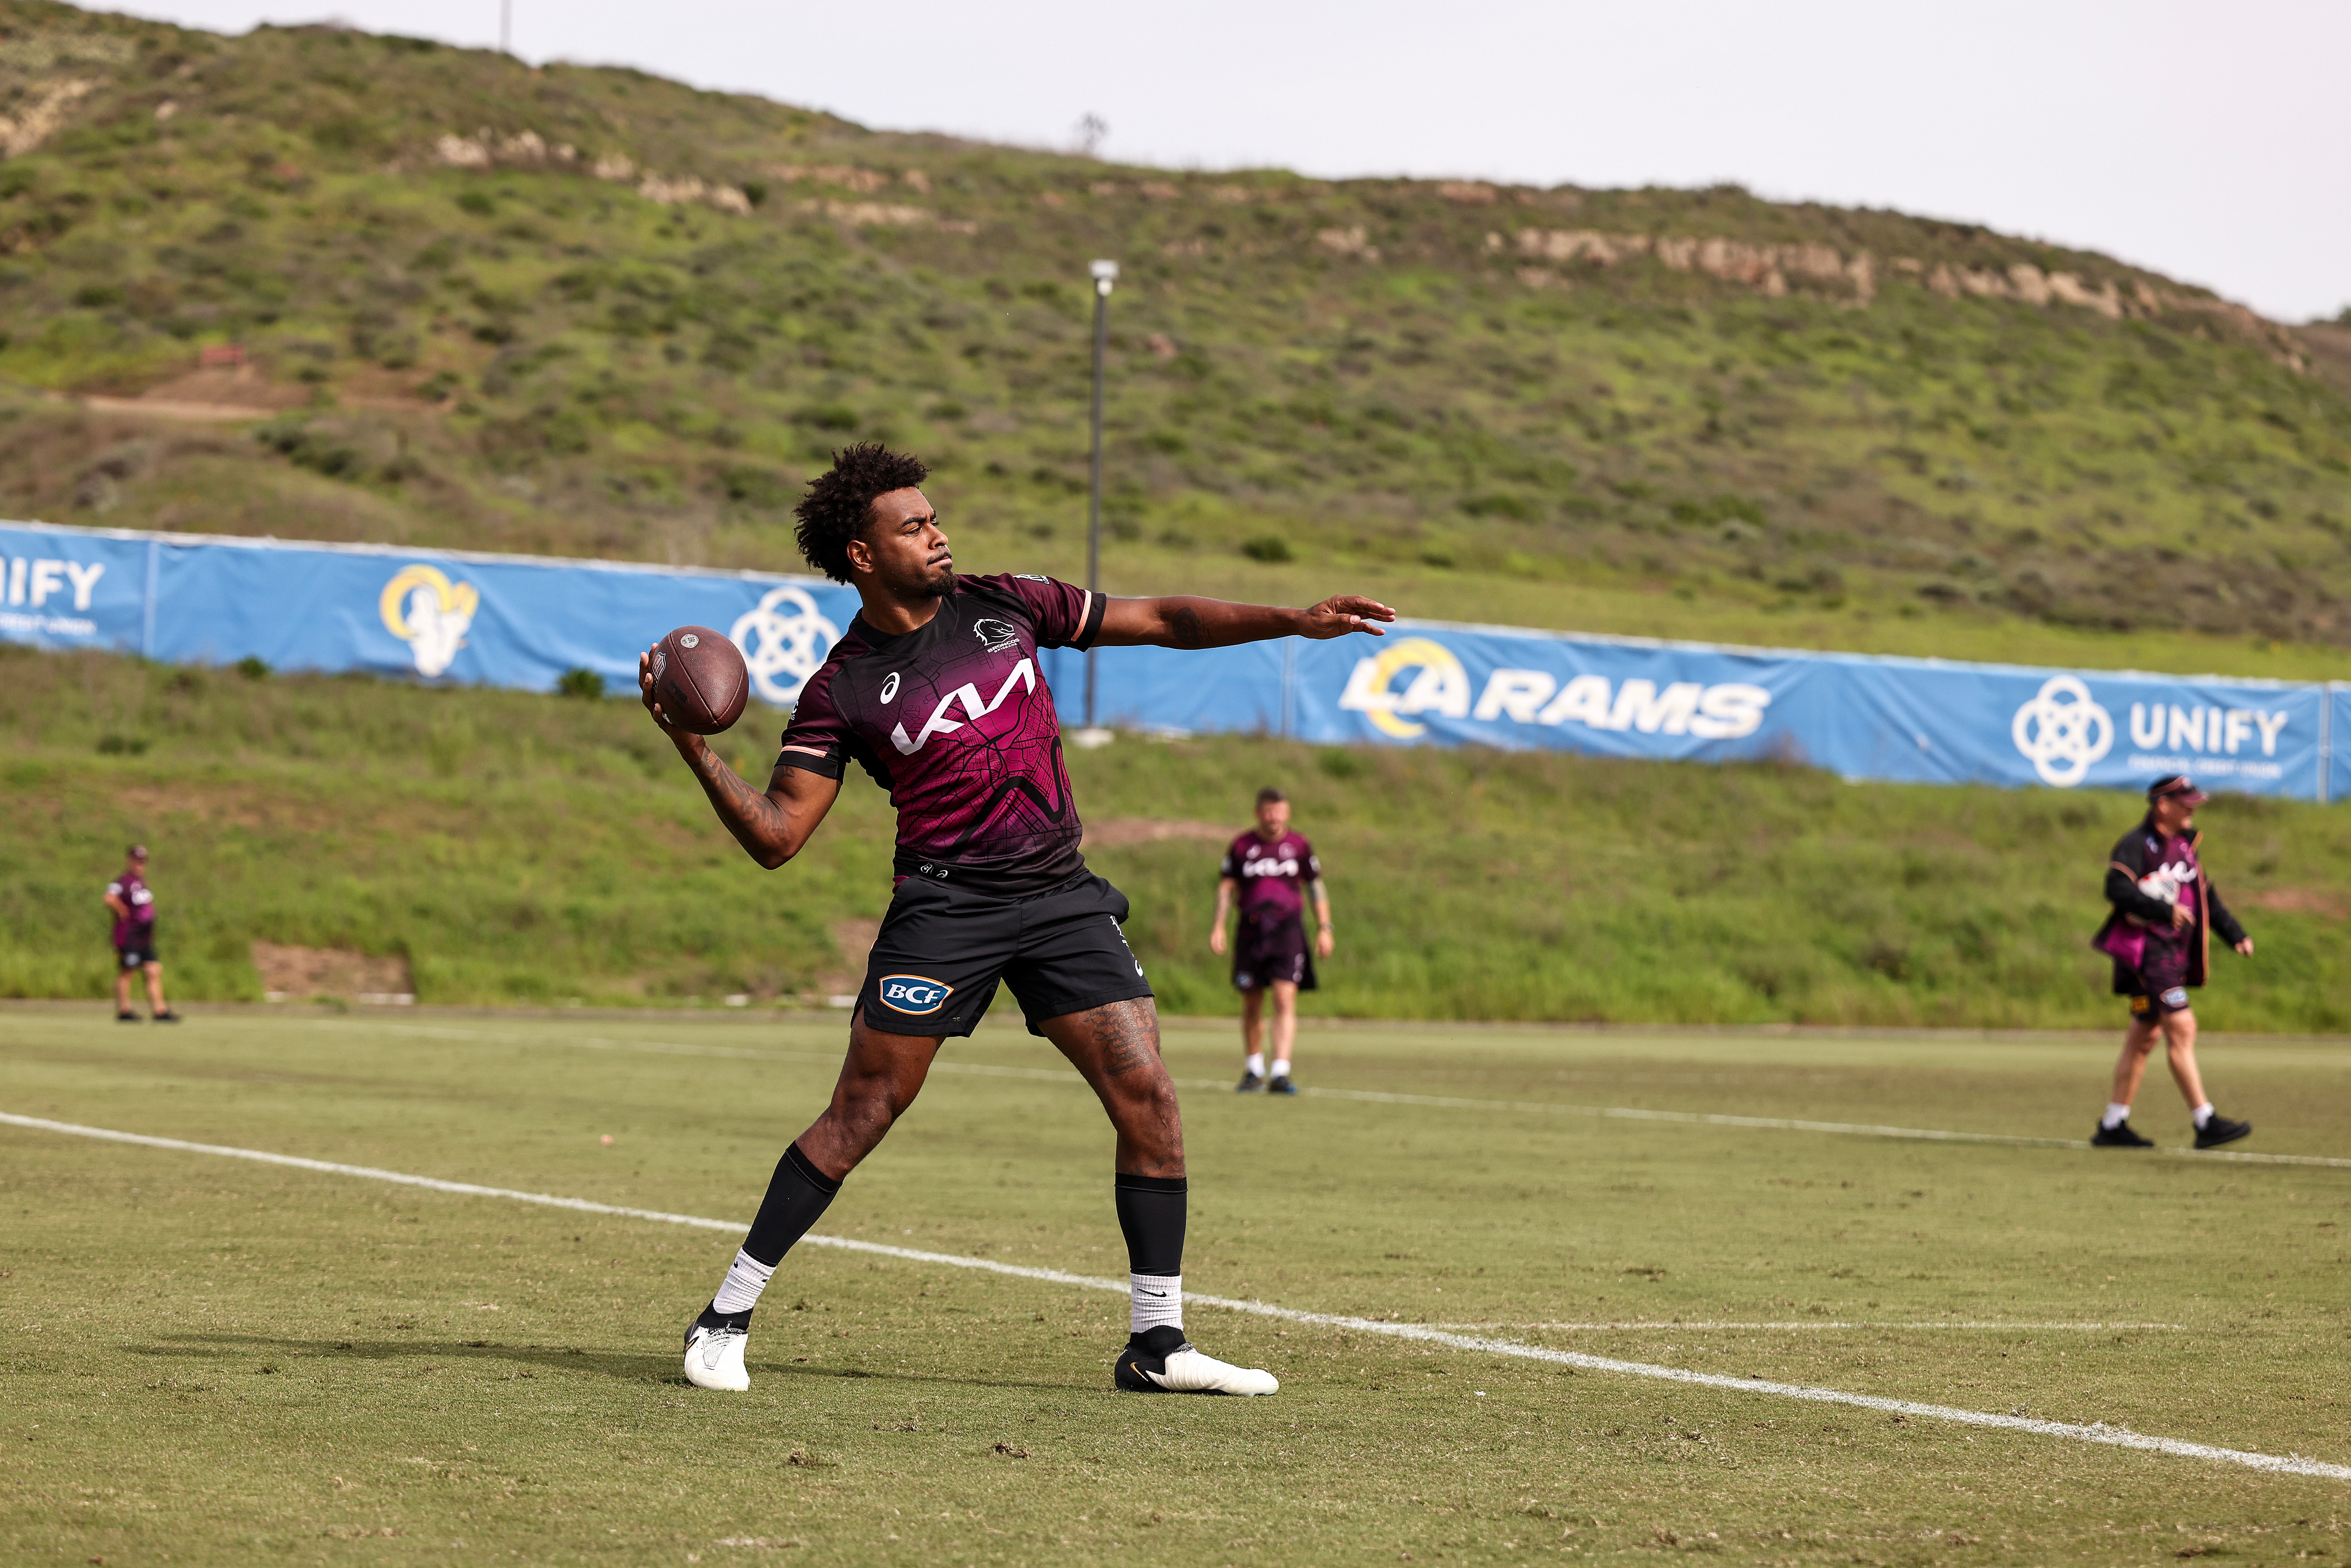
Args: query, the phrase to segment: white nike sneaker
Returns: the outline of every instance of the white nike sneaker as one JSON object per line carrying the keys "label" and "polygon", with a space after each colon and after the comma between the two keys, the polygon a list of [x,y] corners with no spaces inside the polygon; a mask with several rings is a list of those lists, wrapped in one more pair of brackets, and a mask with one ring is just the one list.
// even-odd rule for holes
{"label": "white nike sneaker", "polygon": [[750,1387],[745,1363],[747,1334],[747,1320],[730,1320],[705,1312],[689,1328],[684,1338],[684,1370],[688,1382],[697,1387],[717,1391],[742,1392]]}
{"label": "white nike sneaker", "polygon": [[1115,1386],[1126,1391],[1191,1393],[1243,1396],[1272,1395],[1280,1387],[1276,1377],[1263,1370],[1238,1367],[1207,1355],[1189,1343],[1179,1327],[1162,1325],[1132,1336],[1114,1364]]}

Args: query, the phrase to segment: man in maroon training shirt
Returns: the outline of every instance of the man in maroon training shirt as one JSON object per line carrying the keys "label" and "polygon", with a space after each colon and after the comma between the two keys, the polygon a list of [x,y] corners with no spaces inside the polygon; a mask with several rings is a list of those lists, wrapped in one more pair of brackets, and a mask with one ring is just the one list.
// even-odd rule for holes
{"label": "man in maroon training shirt", "polygon": [[970,1034],[1001,981],[1008,984],[1031,1031],[1051,1040],[1094,1089],[1115,1129],[1113,1203],[1131,1259],[1131,1337],[1113,1364],[1115,1385],[1130,1390],[1270,1395],[1278,1380],[1199,1353],[1183,1333],[1181,1273],[1186,1198],[1181,1113],[1160,1056],[1152,989],[1120,930],[1128,901],[1085,866],[1052,698],[1038,665],[1040,649],[1127,644],[1202,649],[1294,635],[1321,639],[1370,632],[1394,613],[1373,600],[1340,595],[1307,611],[1240,605],[1189,597],[1113,601],[1040,576],[958,577],[936,514],[918,487],[928,472],[918,459],[868,444],[841,452],[797,507],[799,546],[811,565],[859,591],[862,611],[802,690],[765,793],[737,777],[698,736],[670,727],[653,695],[649,652],[640,664],[643,700],[701,782],[720,819],[758,862],[773,870],[799,852],[831,807],[852,761],[888,789],[899,813],[893,898],[871,953],[833,1101],[779,1159],[760,1209],[712,1301],[685,1333],[684,1372],[697,1387],[747,1389],[744,1354],[750,1315],[774,1269],[918,1093],[943,1040]]}
{"label": "man in maroon training shirt", "polygon": [[2252,1130],[2250,1123],[2219,1115],[2204,1091],[2195,1054],[2198,1026],[2189,994],[2207,978],[2211,933],[2216,930],[2237,953],[2250,957],[2254,943],[2224,904],[2199,857],[2203,835],[2194,828],[2194,809],[2209,798],[2185,775],[2169,775],[2148,789],[2149,812],[2112,849],[2104,888],[2112,909],[2093,944],[2114,959],[2113,989],[2128,999],[2132,1019],[2114,1072],[2112,1096],[2091,1142],[2104,1147],[2152,1147],[2153,1142],[2129,1126],[2128,1115],[2158,1037],[2166,1040],[2171,1072],[2190,1110],[2197,1149],[2208,1149],[2243,1138]]}
{"label": "man in maroon training shirt", "polygon": [[[1233,840],[1221,863],[1209,948],[1218,956],[1226,952],[1226,920],[1238,894],[1239,922],[1232,946],[1232,983],[1243,997],[1244,1071],[1238,1092],[1296,1094],[1291,1074],[1298,994],[1317,988],[1313,956],[1330,957],[1334,946],[1329,901],[1319,861],[1309,841],[1290,828],[1290,808],[1285,792],[1269,786],[1257,794],[1257,826]],[[1319,930],[1315,948],[1310,950],[1303,920],[1306,893],[1311,885]],[[1270,1071],[1264,1051],[1263,1001],[1270,993],[1274,1002]]]}
{"label": "man in maroon training shirt", "polygon": [[140,1021],[131,1001],[131,975],[142,972],[154,1021],[176,1024],[179,1017],[169,1009],[163,998],[162,969],[156,948],[154,896],[144,880],[149,853],[142,844],[129,847],[124,870],[108,885],[103,898],[114,919],[112,937],[115,953],[117,1018],[121,1022]]}

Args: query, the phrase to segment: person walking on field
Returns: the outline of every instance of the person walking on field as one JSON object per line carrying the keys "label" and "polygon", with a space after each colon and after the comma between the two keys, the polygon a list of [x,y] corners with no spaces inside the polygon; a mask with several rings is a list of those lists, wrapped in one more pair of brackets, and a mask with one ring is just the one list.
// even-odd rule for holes
{"label": "person walking on field", "polygon": [[2150,1147],[2154,1143],[2129,1126],[2128,1114],[2158,1034],[2167,1041],[2169,1069],[2191,1111],[2197,1149],[2210,1149],[2247,1136],[2252,1124],[2219,1115],[2205,1093],[2195,1057],[2197,1025],[2188,992],[2206,983],[2211,931],[2241,955],[2251,956],[2254,944],[2223,904],[2199,858],[2201,836],[2193,824],[2194,809],[2208,799],[2185,775],[2171,775],[2149,787],[2147,817],[2114,846],[2105,880],[2105,896],[2114,907],[2093,944],[2114,960],[2114,991],[2128,998],[2132,1018],[2115,1071],[2112,1094],[2092,1143],[2104,1147]]}
{"label": "person walking on field", "polygon": [[130,1001],[132,972],[142,970],[154,1022],[177,1023],[179,1016],[170,1010],[164,998],[161,966],[156,954],[154,898],[144,879],[149,853],[143,845],[133,844],[128,850],[125,869],[107,887],[103,899],[114,917],[112,938],[115,951],[117,1018],[120,1022],[140,1021]]}
{"label": "person walking on field", "polygon": [[[1226,921],[1239,893],[1239,921],[1233,946],[1232,983],[1241,995],[1246,1067],[1238,1092],[1295,1094],[1291,1074],[1298,994],[1318,988],[1312,956],[1331,957],[1334,943],[1328,895],[1318,859],[1306,838],[1290,830],[1290,807],[1285,792],[1270,787],[1259,790],[1256,804],[1257,826],[1234,839],[1222,862],[1210,940],[1210,952],[1221,956],[1227,951]],[[1304,890],[1311,885],[1319,931],[1311,954],[1303,925]],[[1269,991],[1273,998],[1272,1061],[1269,1071],[1264,1047],[1263,1002]]]}

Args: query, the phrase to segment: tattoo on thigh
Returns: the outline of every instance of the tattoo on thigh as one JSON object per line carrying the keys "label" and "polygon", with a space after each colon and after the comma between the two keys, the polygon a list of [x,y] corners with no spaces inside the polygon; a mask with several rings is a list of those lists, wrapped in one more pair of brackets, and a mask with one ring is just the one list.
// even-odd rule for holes
{"label": "tattoo on thigh", "polygon": [[1094,1043],[1100,1049],[1104,1073],[1114,1078],[1157,1060],[1155,1021],[1144,1008],[1135,1003],[1115,1003],[1098,1009],[1092,1019]]}

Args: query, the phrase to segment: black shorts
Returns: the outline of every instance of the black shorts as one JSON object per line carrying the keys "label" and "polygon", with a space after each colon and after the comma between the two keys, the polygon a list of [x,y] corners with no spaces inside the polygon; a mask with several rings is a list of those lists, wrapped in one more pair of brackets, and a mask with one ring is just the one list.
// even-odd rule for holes
{"label": "black shorts", "polygon": [[2187,943],[2148,941],[2139,964],[2135,967],[2118,961],[2115,964],[2114,990],[2127,998],[2134,1019],[2158,1018],[2189,1010],[2191,1005],[2188,978],[2189,957]]}
{"label": "black shorts", "polygon": [[2189,1010],[2193,1003],[2189,988],[2183,985],[2158,986],[2150,981],[2142,981],[2148,988],[2126,993],[2133,1020],[2155,1019]]}
{"label": "black shorts", "polygon": [[126,944],[116,946],[119,968],[126,971],[138,969],[148,964],[159,963],[154,936],[152,930],[143,936],[131,937]]}
{"label": "black shorts", "polygon": [[1009,986],[1034,1035],[1040,1021],[1153,993],[1119,926],[1130,911],[1127,899],[1100,876],[1086,871],[1050,893],[1011,900],[913,877],[899,884],[872,950],[858,1006],[869,1028],[893,1034],[946,1037],[970,1035],[994,998],[999,979]]}
{"label": "black shorts", "polygon": [[1295,984],[1301,991],[1315,989],[1317,983],[1301,915],[1262,923],[1244,917],[1238,924],[1235,936],[1232,982],[1236,989],[1244,992],[1266,988],[1278,980]]}

